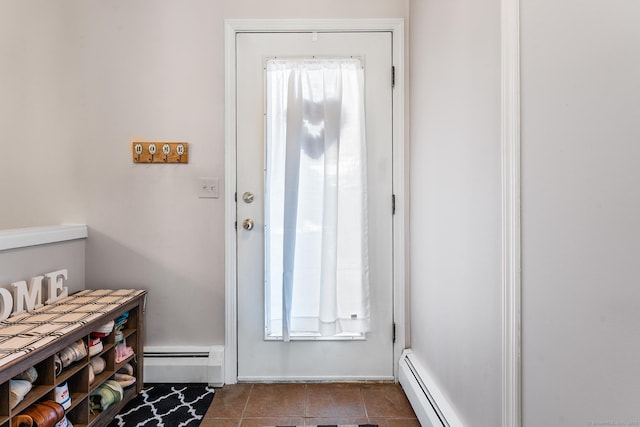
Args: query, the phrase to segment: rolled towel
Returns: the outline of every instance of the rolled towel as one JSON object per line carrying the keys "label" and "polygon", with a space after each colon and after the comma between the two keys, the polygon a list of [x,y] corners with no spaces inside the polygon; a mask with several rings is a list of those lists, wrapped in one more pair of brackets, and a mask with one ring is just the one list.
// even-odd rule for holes
{"label": "rolled towel", "polygon": [[100,353],[103,349],[103,344],[101,340],[102,339],[95,337],[97,338],[91,338],[89,345],[89,354],[90,356],[94,356]]}
{"label": "rolled towel", "polygon": [[93,331],[95,332],[91,332],[90,337],[93,338],[104,338],[108,336],[110,334],[98,332]]}
{"label": "rolled towel", "polygon": [[95,373],[93,368],[89,363],[88,367],[89,375],[89,384],[93,384],[93,383],[95,380]]}
{"label": "rolled towel", "polygon": [[121,342],[116,344],[115,349],[115,359],[116,363],[120,363],[127,359],[127,358],[131,357],[135,355],[133,348],[126,345],[126,339],[123,339]]}
{"label": "rolled towel", "polygon": [[55,402],[61,404],[65,410],[70,408],[71,404],[71,397],[69,392],[69,388],[66,381],[55,388]]}
{"label": "rolled towel", "polygon": [[93,368],[95,374],[99,374],[103,372],[106,366],[106,362],[105,359],[99,356],[97,356],[90,359],[90,364]]}
{"label": "rolled towel", "polygon": [[85,357],[86,357],[88,352],[86,343],[81,339],[69,346],[62,349],[59,354],[60,359],[63,367],[65,368],[75,362],[80,360]]}
{"label": "rolled towel", "polygon": [[78,361],[82,359],[87,356],[88,351],[86,343],[85,343],[83,339],[76,341],[71,347],[75,354],[74,361]]}
{"label": "rolled towel", "polygon": [[36,380],[38,377],[38,373],[35,367],[30,367],[30,368],[16,376],[12,379],[20,380],[24,380],[28,381],[33,384]]}
{"label": "rolled towel", "polygon": [[61,362],[63,368],[65,368],[72,364],[75,360],[76,353],[75,352],[71,347],[64,347],[59,353],[59,358]]}
{"label": "rolled towel", "polygon": [[136,378],[133,376],[126,374],[117,373],[115,374],[114,375],[114,379],[124,388],[128,387],[136,383]]}
{"label": "rolled towel", "polygon": [[54,363],[56,377],[57,376],[61,374],[63,369],[63,365],[58,352],[54,356]]}
{"label": "rolled towel", "polygon": [[129,363],[127,363],[121,367],[118,371],[118,373],[126,374],[129,375],[133,376],[134,371],[133,366]]}
{"label": "rolled towel", "polygon": [[129,314],[128,312],[124,313],[122,315],[115,319],[115,326],[118,327],[126,323],[128,318]]}
{"label": "rolled towel", "polygon": [[91,410],[99,410],[104,411],[112,404],[122,400],[124,392],[122,386],[117,381],[109,380],[97,387],[90,395],[90,404]]}
{"label": "rolled towel", "polygon": [[93,331],[94,332],[100,334],[100,335],[105,334],[107,335],[111,333],[114,327],[115,323],[113,320],[112,320],[98,328]]}
{"label": "rolled towel", "polygon": [[32,383],[26,380],[10,380],[10,408],[12,409],[16,407],[24,398],[31,389],[32,387]]}
{"label": "rolled towel", "polygon": [[88,366],[89,368],[89,383],[92,384],[95,380],[95,376],[103,372],[106,366],[106,360],[99,356],[91,358]]}

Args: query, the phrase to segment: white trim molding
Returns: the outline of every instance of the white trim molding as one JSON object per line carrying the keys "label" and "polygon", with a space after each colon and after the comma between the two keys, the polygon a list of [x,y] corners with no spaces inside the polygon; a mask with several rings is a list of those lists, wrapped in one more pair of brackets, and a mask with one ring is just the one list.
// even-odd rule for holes
{"label": "white trim molding", "polygon": [[147,382],[154,383],[206,383],[212,386],[219,387],[224,384],[223,361],[224,363],[224,347],[219,345],[211,346],[144,346],[144,377]]}
{"label": "white trim molding", "polygon": [[501,0],[502,22],[502,60],[502,215],[502,332],[502,427],[520,427],[522,423],[521,308],[521,235],[520,138],[520,57],[519,0]]}
{"label": "white trim molding", "polygon": [[0,251],[32,246],[54,243],[87,238],[88,234],[87,225],[60,225],[12,229],[0,230]]}
{"label": "white trim molding", "polygon": [[430,373],[418,360],[414,355],[413,351],[409,349],[403,352],[399,364],[399,381],[422,427],[464,427],[453,407]]}
{"label": "white trim molding", "polygon": [[225,255],[225,363],[224,370],[225,382],[229,384],[237,382],[237,280],[236,270],[237,266],[236,213],[236,70],[236,34],[244,32],[337,31],[391,31],[393,41],[393,62],[396,71],[395,86],[393,97],[393,160],[394,176],[393,191],[396,197],[396,213],[394,217],[394,320],[396,324],[396,341],[394,345],[394,374],[397,378],[398,361],[405,346],[405,218],[409,199],[405,193],[405,152],[404,133],[405,127],[404,104],[405,79],[404,52],[404,20],[400,18],[388,19],[233,19],[225,20]]}

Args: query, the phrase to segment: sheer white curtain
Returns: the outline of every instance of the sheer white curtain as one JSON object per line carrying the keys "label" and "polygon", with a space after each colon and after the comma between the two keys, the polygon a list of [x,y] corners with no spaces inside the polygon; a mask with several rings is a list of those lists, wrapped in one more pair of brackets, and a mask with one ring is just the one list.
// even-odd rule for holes
{"label": "sheer white curtain", "polygon": [[267,111],[266,126],[267,131],[265,183],[266,317],[266,335],[287,340],[296,337],[311,338],[351,336],[364,334],[369,328],[369,293],[366,155],[364,116],[364,79],[361,60],[348,59],[271,60],[266,62]]}

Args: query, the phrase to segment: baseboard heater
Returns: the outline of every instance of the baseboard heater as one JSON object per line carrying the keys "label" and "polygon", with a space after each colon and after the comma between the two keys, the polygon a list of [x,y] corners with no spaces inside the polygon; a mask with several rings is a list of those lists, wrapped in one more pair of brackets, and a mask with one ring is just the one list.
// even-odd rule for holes
{"label": "baseboard heater", "polygon": [[188,346],[182,347],[155,346],[144,348],[144,383],[206,383],[213,386],[220,386],[224,384],[223,372],[224,346]]}
{"label": "baseboard heater", "polygon": [[453,408],[446,399],[443,394],[426,369],[418,362],[413,354],[412,350],[405,350],[400,358],[399,375],[399,381],[403,388],[420,422],[423,427],[463,427]]}

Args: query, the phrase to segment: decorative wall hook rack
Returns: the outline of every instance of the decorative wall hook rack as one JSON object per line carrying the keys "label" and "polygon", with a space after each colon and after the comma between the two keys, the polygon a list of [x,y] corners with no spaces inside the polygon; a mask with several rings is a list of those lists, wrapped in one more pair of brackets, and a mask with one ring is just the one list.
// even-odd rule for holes
{"label": "decorative wall hook rack", "polygon": [[158,164],[175,163],[188,163],[188,143],[184,142],[141,142],[133,141],[132,146],[133,163],[154,163]]}

